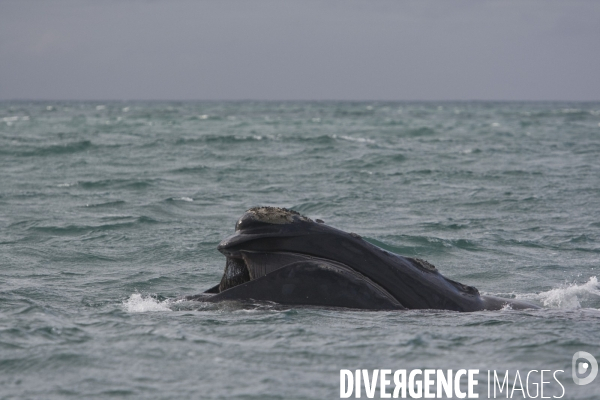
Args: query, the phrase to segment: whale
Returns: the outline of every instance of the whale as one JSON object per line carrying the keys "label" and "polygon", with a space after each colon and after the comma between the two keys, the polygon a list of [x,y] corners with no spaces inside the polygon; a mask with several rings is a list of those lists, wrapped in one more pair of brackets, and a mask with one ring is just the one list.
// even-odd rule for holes
{"label": "whale", "polygon": [[200,294],[186,297],[186,299],[209,302],[236,301],[261,301],[296,306],[340,307],[353,309],[374,310],[399,310],[426,309],[466,312],[507,309],[534,309],[539,307],[526,301],[483,295],[475,287],[463,284],[443,276],[434,265],[422,259],[402,256],[383,249],[369,242],[356,233],[348,232],[329,226],[319,219],[313,220],[293,210],[276,207],[255,207],[246,211],[235,225],[235,233],[220,242],[217,248],[226,258],[224,273],[219,283]]}

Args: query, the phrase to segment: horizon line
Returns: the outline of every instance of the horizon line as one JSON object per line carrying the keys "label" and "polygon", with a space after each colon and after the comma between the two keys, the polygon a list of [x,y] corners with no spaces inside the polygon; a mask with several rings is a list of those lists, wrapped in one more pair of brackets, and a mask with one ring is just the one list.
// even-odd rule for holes
{"label": "horizon line", "polygon": [[11,99],[0,99],[0,102],[282,102],[286,103],[301,102],[315,102],[330,103],[335,102],[358,103],[374,102],[389,103],[445,103],[473,103],[477,102],[482,103],[486,102],[491,103],[516,103],[520,102],[527,103],[558,103],[562,102],[581,103],[596,103],[600,102],[600,98],[595,100],[586,100],[552,99],[551,100],[523,99],[518,100],[514,99],[445,99],[441,100],[431,99],[256,99],[252,98],[238,99],[137,99],[133,98],[129,99],[104,99],[100,98],[96,99],[69,99],[47,98],[15,98]]}

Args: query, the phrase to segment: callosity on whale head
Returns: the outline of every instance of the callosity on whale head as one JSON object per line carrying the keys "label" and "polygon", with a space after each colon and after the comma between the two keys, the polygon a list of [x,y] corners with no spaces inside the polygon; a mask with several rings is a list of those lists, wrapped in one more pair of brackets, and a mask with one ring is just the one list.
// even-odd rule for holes
{"label": "callosity on whale head", "polygon": [[294,305],[309,305],[373,309],[441,309],[459,311],[474,311],[488,309],[498,309],[508,306],[514,309],[538,307],[531,304],[514,300],[480,295],[477,289],[446,278],[432,265],[423,260],[405,257],[384,250],[362,239],[359,235],[342,231],[326,225],[319,220],[315,222],[295,211],[276,207],[257,207],[249,210],[237,221],[235,234],[219,243],[218,250],[227,257],[225,271],[219,284],[201,295],[188,298],[214,302],[225,300],[262,300]]}

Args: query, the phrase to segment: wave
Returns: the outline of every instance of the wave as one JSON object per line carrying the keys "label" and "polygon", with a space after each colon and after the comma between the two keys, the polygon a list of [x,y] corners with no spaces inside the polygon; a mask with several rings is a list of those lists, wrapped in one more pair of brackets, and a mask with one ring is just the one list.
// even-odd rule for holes
{"label": "wave", "polygon": [[341,135],[333,134],[332,137],[333,139],[337,139],[354,142],[363,143],[376,144],[375,140],[374,140],[367,138],[349,136],[345,135]]}
{"label": "wave", "polygon": [[551,308],[559,308],[578,309],[586,306],[596,308],[600,306],[600,285],[596,276],[592,276],[585,284],[570,284],[563,287],[539,293],[538,296],[544,306]]}
{"label": "wave", "polygon": [[92,141],[87,140],[82,140],[58,145],[58,144],[42,147],[30,150],[22,151],[23,152],[15,151],[17,152],[11,151],[10,153],[14,155],[23,156],[37,156],[60,155],[75,153],[82,151],[86,151],[93,147]]}
{"label": "wave", "polygon": [[436,135],[438,132],[435,130],[431,128],[427,127],[419,127],[421,128],[416,128],[407,130],[403,132],[403,136],[413,137],[430,136]]}
{"label": "wave", "polygon": [[[39,226],[35,225],[26,227],[27,230],[56,236],[76,236],[93,231],[100,232],[135,227],[144,224],[150,224],[161,223],[159,221],[147,216],[134,217],[132,216],[120,216],[118,217],[112,216],[108,218],[111,222],[109,223],[97,225],[79,225],[73,224],[62,226]],[[123,220],[125,219],[134,219],[126,222],[112,222],[116,220]],[[30,222],[27,221],[19,222],[24,225]]]}
{"label": "wave", "polygon": [[157,299],[150,296],[143,296],[138,293],[134,293],[127,299],[122,302],[123,310],[129,313],[154,312],[159,311],[172,311],[170,307],[169,307],[173,300],[168,299],[161,301]]}
{"label": "wave", "polygon": [[96,189],[110,187],[129,189],[145,189],[153,186],[152,182],[147,180],[133,179],[103,179],[105,180],[89,181],[78,181],[77,185],[85,189]]}
{"label": "wave", "polygon": [[555,289],[535,294],[525,294],[515,296],[518,298],[540,302],[545,308],[556,309],[574,309],[589,308],[600,309],[600,284],[596,276],[588,278],[588,281],[582,284],[567,284]]}
{"label": "wave", "polygon": [[100,203],[90,204],[86,204],[85,207],[92,208],[102,208],[106,207],[109,208],[116,207],[120,207],[126,204],[127,204],[127,202],[122,200],[114,200],[116,201],[111,201]]}
{"label": "wave", "polygon": [[252,142],[273,139],[276,137],[269,135],[252,134],[246,135],[235,135],[227,134],[221,135],[210,134],[197,137],[179,138],[175,140],[174,145],[191,145],[200,143],[201,144],[230,144],[244,142]]}
{"label": "wave", "polygon": [[186,174],[188,173],[193,174],[197,173],[204,172],[209,169],[210,169],[210,167],[203,165],[196,165],[198,166],[187,167],[183,167],[169,171],[169,172]]}

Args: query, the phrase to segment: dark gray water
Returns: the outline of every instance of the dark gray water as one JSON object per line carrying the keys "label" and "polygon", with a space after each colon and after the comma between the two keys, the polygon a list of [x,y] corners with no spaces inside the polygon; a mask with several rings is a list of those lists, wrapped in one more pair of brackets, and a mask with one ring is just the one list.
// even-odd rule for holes
{"label": "dark gray water", "polygon": [[[563,398],[598,399],[600,377],[586,387],[573,385],[570,360],[576,351],[587,351],[600,359],[600,199],[600,103],[269,103],[3,102],[0,111],[0,399],[114,398],[339,399],[339,369],[480,368],[480,398],[486,398],[485,371],[565,370],[559,377],[567,392]],[[239,304],[206,305],[176,300],[179,296],[198,293],[218,282],[226,260],[215,248],[220,240],[233,232],[236,220],[249,206],[273,205],[291,208],[344,230],[357,232],[373,243],[400,254],[428,259],[446,276],[477,287],[483,293],[528,299],[543,306],[543,310],[458,313],[433,311],[381,312]],[[557,385],[549,385],[547,395],[561,395]]]}

